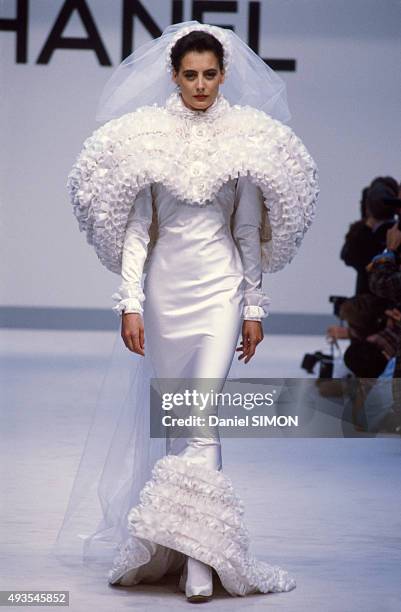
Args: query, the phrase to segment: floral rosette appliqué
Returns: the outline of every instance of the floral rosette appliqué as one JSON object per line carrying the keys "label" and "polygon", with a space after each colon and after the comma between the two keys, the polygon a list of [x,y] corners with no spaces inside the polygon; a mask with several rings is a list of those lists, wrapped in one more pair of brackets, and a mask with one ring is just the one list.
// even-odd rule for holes
{"label": "floral rosette appliqu\u00e9", "polygon": [[[319,191],[317,166],[306,148],[290,127],[252,107],[232,105],[220,94],[210,110],[195,113],[182,105],[179,94],[175,92],[168,99],[165,107],[149,106],[110,121],[98,129],[88,138],[69,175],[67,184],[74,211],[81,231],[85,232],[89,244],[93,245],[101,262],[111,271],[120,274],[125,230],[130,209],[135,203],[135,197],[141,189],[155,182],[161,183],[172,192],[183,205],[213,205],[213,200],[223,184],[230,179],[248,175],[263,193],[265,208],[260,236],[262,269],[264,273],[279,271],[292,260],[314,218]],[[144,267],[144,272],[157,235],[157,218],[150,228],[149,254]]]}

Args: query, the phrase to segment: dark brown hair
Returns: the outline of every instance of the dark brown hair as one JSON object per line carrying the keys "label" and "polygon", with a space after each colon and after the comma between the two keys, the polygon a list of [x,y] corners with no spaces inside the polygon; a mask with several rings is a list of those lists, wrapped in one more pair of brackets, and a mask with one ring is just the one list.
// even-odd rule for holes
{"label": "dark brown hair", "polygon": [[179,72],[181,61],[185,54],[191,51],[195,51],[199,52],[210,51],[214,53],[219,63],[220,70],[224,70],[224,50],[222,44],[215,37],[208,33],[203,31],[193,31],[178,40],[171,51],[171,62],[174,69],[177,73]]}

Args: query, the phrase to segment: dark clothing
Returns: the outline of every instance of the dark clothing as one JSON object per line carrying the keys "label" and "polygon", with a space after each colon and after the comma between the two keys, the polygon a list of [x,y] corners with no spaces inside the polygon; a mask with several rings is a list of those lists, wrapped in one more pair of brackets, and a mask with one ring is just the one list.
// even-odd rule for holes
{"label": "dark clothing", "polygon": [[371,264],[368,274],[368,281],[371,292],[377,296],[388,299],[389,307],[395,307],[401,310],[401,268],[399,262],[387,257],[384,257],[376,261]]}
{"label": "dark clothing", "polygon": [[[401,310],[401,274],[400,255],[395,258],[384,256],[373,261],[369,267],[368,277],[370,289],[374,294],[389,300],[389,307],[394,307]],[[393,387],[394,411],[401,412],[401,341],[397,347],[395,370],[393,376]]]}
{"label": "dark clothing", "polygon": [[394,220],[385,221],[374,230],[367,226],[364,221],[358,221],[352,224],[345,238],[345,242],[339,255],[346,265],[351,266],[357,270],[356,295],[363,293],[373,293],[369,287],[368,276],[366,268],[374,256],[382,252],[386,245],[386,233],[394,224]]}
{"label": "dark clothing", "polygon": [[374,344],[382,351],[384,351],[392,358],[398,355],[401,344],[401,326],[394,326],[394,328],[388,327],[381,331],[376,334],[374,334],[369,337],[370,341],[374,340]]}

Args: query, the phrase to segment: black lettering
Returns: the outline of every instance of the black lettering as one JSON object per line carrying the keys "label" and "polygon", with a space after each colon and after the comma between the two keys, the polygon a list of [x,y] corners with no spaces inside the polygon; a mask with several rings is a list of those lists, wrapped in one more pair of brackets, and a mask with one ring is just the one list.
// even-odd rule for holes
{"label": "black lettering", "polygon": [[296,59],[279,59],[263,58],[263,59],[273,70],[278,71],[296,72]]}
{"label": "black lettering", "polygon": [[248,44],[255,53],[259,54],[259,47],[260,25],[260,2],[249,2],[248,19]]}
{"label": "black lettering", "polygon": [[0,18],[0,31],[14,31],[16,34],[16,63],[27,63],[27,51],[28,29],[28,0],[17,0],[17,6],[16,17],[11,19],[9,18]]}
{"label": "black lettering", "polygon": [[122,43],[122,61],[129,55],[131,54],[134,47],[133,34],[133,25],[134,17],[137,17],[153,38],[161,37],[162,31],[139,0],[124,0],[123,6]]}
{"label": "black lettering", "polygon": [[[249,45],[255,53],[259,54],[260,34],[260,2],[253,1],[249,3],[248,32],[248,43]],[[278,59],[262,58],[264,62],[270,66],[274,71],[296,71],[296,61],[293,59]]]}
{"label": "black lettering", "polygon": [[[106,66],[112,65],[95,23],[85,0],[67,0],[64,4],[42,49],[37,60],[37,64],[47,64],[56,49],[70,49],[91,50],[95,52],[100,64]],[[66,27],[74,11],[77,11],[88,35],[86,38],[70,37],[63,37],[62,34]]]}
{"label": "black lettering", "polygon": [[[237,13],[237,1],[219,0],[193,0],[192,7],[192,19],[196,20],[203,23],[203,13],[208,12],[218,12]],[[224,27],[228,29],[234,29],[234,25],[219,25],[219,27]]]}
{"label": "black lettering", "polygon": [[173,0],[172,7],[172,13],[171,24],[180,23],[183,21],[183,0]]}

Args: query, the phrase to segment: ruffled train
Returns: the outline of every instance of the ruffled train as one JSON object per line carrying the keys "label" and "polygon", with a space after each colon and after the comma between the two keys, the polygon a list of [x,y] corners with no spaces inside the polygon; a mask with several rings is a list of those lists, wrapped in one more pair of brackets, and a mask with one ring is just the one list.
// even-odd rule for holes
{"label": "ruffled train", "polygon": [[289,591],[296,587],[295,580],[282,568],[270,565],[253,557],[249,550],[249,535],[243,521],[244,505],[234,490],[231,480],[221,471],[191,462],[181,456],[167,455],[157,461],[152,472],[152,477],[141,491],[139,504],[131,509],[128,515],[129,538],[118,547],[118,554],[108,575],[109,583],[128,586],[157,580],[166,573],[172,573],[180,569],[184,564],[187,555],[209,565],[215,569],[224,588],[232,596],[242,596],[259,592],[263,593]]}

